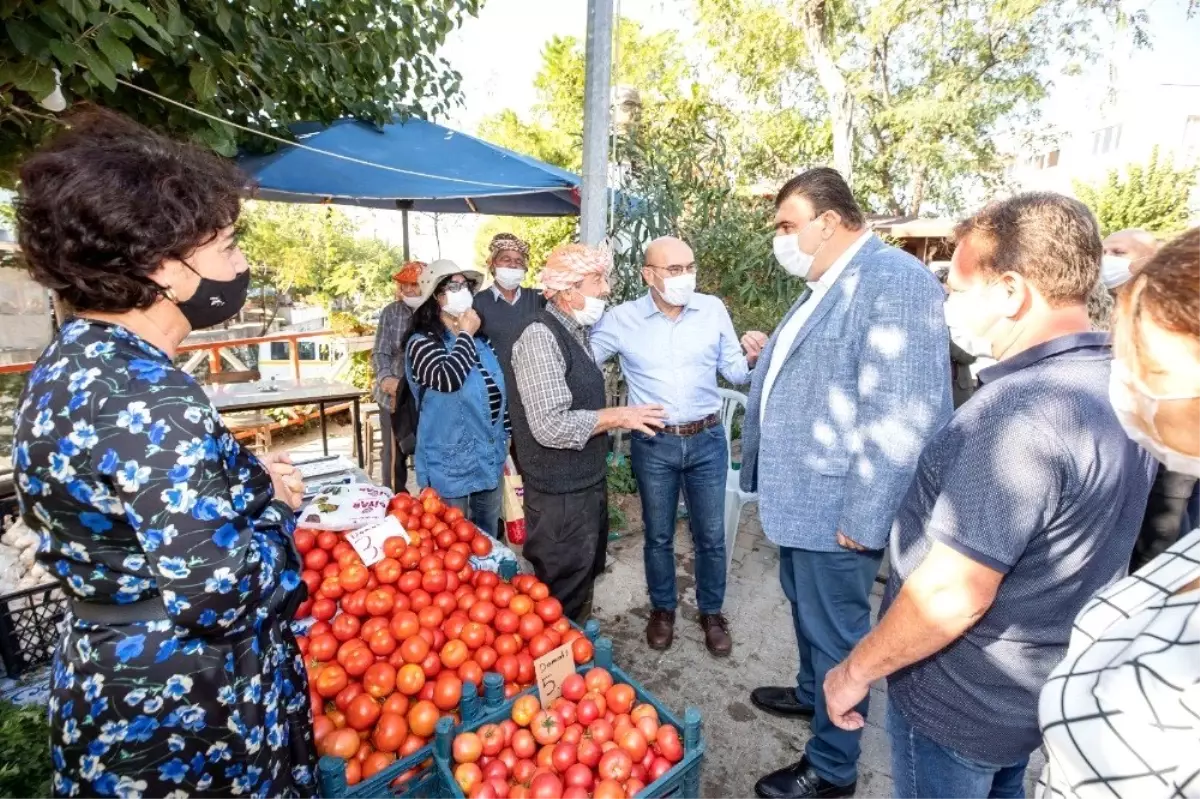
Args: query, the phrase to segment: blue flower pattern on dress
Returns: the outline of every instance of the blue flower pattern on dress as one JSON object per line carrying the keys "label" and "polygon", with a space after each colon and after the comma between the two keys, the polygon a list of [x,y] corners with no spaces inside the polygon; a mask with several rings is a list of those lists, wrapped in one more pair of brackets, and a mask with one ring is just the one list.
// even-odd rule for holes
{"label": "blue flower pattern on dress", "polygon": [[21,510],[27,525],[41,536],[38,557],[73,600],[114,606],[161,600],[169,619],[102,626],[69,616],[52,670],[50,710],[54,794],[62,796],[314,796],[316,788],[309,694],[303,660],[287,621],[304,592],[299,558],[292,541],[295,514],[272,496],[270,477],[259,461],[237,443],[194,380],[176,368],[162,352],[123,327],[78,318],[65,325],[35,365],[18,407],[13,458]]}

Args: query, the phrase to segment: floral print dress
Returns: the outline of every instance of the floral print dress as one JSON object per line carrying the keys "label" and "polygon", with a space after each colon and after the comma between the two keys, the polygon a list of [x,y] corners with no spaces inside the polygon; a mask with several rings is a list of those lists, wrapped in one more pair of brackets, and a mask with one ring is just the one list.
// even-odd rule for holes
{"label": "floral print dress", "polygon": [[316,789],[310,701],[302,656],[287,623],[303,595],[299,558],[292,541],[294,513],[273,496],[270,475],[253,455],[239,446],[194,379],[175,367],[165,353],[122,327],[78,318],[66,325],[36,363],[17,409],[14,460],[22,517],[41,537],[38,556],[75,604],[118,606],[141,602],[159,612],[129,623],[96,624],[68,615],[54,661],[49,708],[52,733],[53,791],[59,796],[312,796]]}

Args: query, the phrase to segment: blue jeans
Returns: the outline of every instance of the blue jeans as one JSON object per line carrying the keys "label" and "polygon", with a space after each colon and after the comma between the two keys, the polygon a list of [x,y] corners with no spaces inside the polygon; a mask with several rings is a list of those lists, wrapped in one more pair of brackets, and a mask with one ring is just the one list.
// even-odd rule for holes
{"label": "blue jeans", "polygon": [[653,608],[674,611],[677,605],[674,541],[678,502],[681,484],[687,504],[695,557],[695,586],[698,609],[703,614],[715,614],[722,610],[726,585],[726,560],[724,530],[724,496],[729,457],[723,427],[718,425],[691,436],[683,437],[661,433],[651,438],[639,432],[632,433],[631,459],[640,494],[645,528],[644,559],[649,595]]}
{"label": "blue jeans", "polygon": [[[857,762],[860,752],[861,731],[847,731],[836,726],[829,718],[823,692],[825,674],[847,657],[852,649],[870,630],[870,592],[883,555],[882,551],[859,552],[847,550],[828,552],[780,547],[780,575],[783,591],[790,602],[799,655],[796,695],[800,703],[813,706],[815,711],[811,724],[813,736],[807,743],[806,755],[814,770],[824,779],[837,785],[848,785],[857,779]],[[856,708],[866,718],[869,700],[865,698]]]}
{"label": "blue jeans", "polygon": [[451,498],[444,498],[445,503],[462,511],[465,517],[486,533],[494,538],[498,537],[497,532],[498,521],[502,512],[502,486],[497,486],[494,490],[478,492],[463,497]]}
{"label": "blue jeans", "polygon": [[991,765],[972,760],[934,741],[912,727],[899,710],[889,704],[887,723],[892,755],[892,772],[895,795],[901,799],[954,799],[1021,798],[1025,796],[1024,778],[1029,756],[1011,765]]}

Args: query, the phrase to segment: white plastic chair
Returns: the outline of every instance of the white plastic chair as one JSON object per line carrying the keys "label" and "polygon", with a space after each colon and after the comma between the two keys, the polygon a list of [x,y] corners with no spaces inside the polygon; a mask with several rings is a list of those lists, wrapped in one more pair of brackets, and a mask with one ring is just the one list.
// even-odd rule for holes
{"label": "white plastic chair", "polygon": [[748,503],[757,501],[757,494],[740,490],[740,470],[734,467],[731,438],[734,419],[739,407],[745,412],[748,400],[745,394],[727,389],[719,388],[718,392],[722,398],[721,421],[724,428],[727,446],[729,450],[730,464],[727,474],[724,511],[724,525],[727,566],[727,574],[731,566],[742,508]]}

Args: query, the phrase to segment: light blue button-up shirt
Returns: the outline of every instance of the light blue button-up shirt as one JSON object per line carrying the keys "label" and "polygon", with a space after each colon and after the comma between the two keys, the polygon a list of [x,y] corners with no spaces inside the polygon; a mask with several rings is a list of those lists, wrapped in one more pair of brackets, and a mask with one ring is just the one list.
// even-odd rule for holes
{"label": "light blue button-up shirt", "polygon": [[711,295],[694,294],[687,307],[674,321],[658,309],[651,295],[647,295],[610,309],[591,330],[590,340],[597,363],[601,364],[617,354],[629,389],[629,405],[660,404],[666,409],[668,425],[680,425],[700,420],[720,410],[722,402],[717,392],[717,370],[731,383],[741,386],[749,381],[750,369],[727,310],[721,300]]}

